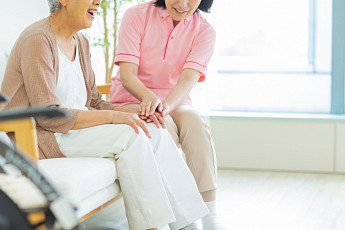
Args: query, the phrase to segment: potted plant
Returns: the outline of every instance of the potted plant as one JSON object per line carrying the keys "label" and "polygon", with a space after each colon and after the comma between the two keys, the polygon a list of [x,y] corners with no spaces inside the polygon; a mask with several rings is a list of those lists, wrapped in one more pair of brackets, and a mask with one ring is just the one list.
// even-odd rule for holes
{"label": "potted plant", "polygon": [[127,3],[134,3],[139,4],[148,0],[102,0],[100,7],[102,9],[98,13],[97,19],[100,21],[99,26],[101,30],[100,36],[95,36],[91,37],[87,35],[85,35],[89,38],[91,46],[98,47],[102,47],[103,49],[105,65],[105,83],[111,83],[111,78],[113,74],[114,70],[114,62],[116,50],[117,38],[118,30],[120,22],[120,13],[131,5]]}

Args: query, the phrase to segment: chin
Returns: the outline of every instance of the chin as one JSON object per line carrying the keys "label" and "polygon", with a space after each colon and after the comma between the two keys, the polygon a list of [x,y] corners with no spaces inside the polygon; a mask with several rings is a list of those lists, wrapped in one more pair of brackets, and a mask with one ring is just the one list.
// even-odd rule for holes
{"label": "chin", "polygon": [[86,29],[91,27],[92,26],[92,22],[86,22],[83,27],[85,27],[82,29]]}

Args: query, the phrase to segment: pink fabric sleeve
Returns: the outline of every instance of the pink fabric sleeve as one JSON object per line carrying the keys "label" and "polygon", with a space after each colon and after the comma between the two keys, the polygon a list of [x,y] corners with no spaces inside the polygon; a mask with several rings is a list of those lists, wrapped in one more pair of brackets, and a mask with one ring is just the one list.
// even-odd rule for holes
{"label": "pink fabric sleeve", "polygon": [[143,28],[143,18],[140,17],[145,16],[135,8],[129,8],[126,12],[121,22],[121,26],[119,31],[118,44],[116,49],[115,64],[119,66],[119,62],[129,62],[134,64],[139,65],[140,51],[140,46]]}
{"label": "pink fabric sleeve", "polygon": [[183,69],[189,68],[192,69],[199,71],[201,74],[200,78],[199,78],[198,82],[201,82],[205,80],[205,77],[208,63],[213,53],[216,36],[215,30],[211,26],[207,24],[207,25],[206,29],[202,24],[200,27],[200,31],[194,43],[190,53],[183,67]]}

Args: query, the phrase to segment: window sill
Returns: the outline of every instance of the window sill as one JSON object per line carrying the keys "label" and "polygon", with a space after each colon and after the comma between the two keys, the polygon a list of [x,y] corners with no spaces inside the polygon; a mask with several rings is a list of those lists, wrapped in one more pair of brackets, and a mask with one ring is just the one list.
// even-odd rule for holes
{"label": "window sill", "polygon": [[266,119],[289,120],[299,120],[322,121],[330,121],[328,122],[338,121],[345,122],[345,115],[325,114],[320,114],[298,113],[275,113],[253,112],[241,112],[221,111],[209,111],[206,115],[211,118],[215,118],[238,119]]}

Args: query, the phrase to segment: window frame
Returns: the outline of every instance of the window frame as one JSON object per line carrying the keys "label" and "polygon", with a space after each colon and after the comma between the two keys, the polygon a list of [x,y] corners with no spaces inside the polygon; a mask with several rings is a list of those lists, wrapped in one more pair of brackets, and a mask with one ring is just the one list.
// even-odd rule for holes
{"label": "window frame", "polygon": [[333,11],[332,36],[332,63],[331,86],[332,84],[331,93],[331,114],[344,114],[345,112],[345,65],[345,14],[342,12],[345,12],[345,1],[341,0],[333,0]]}

